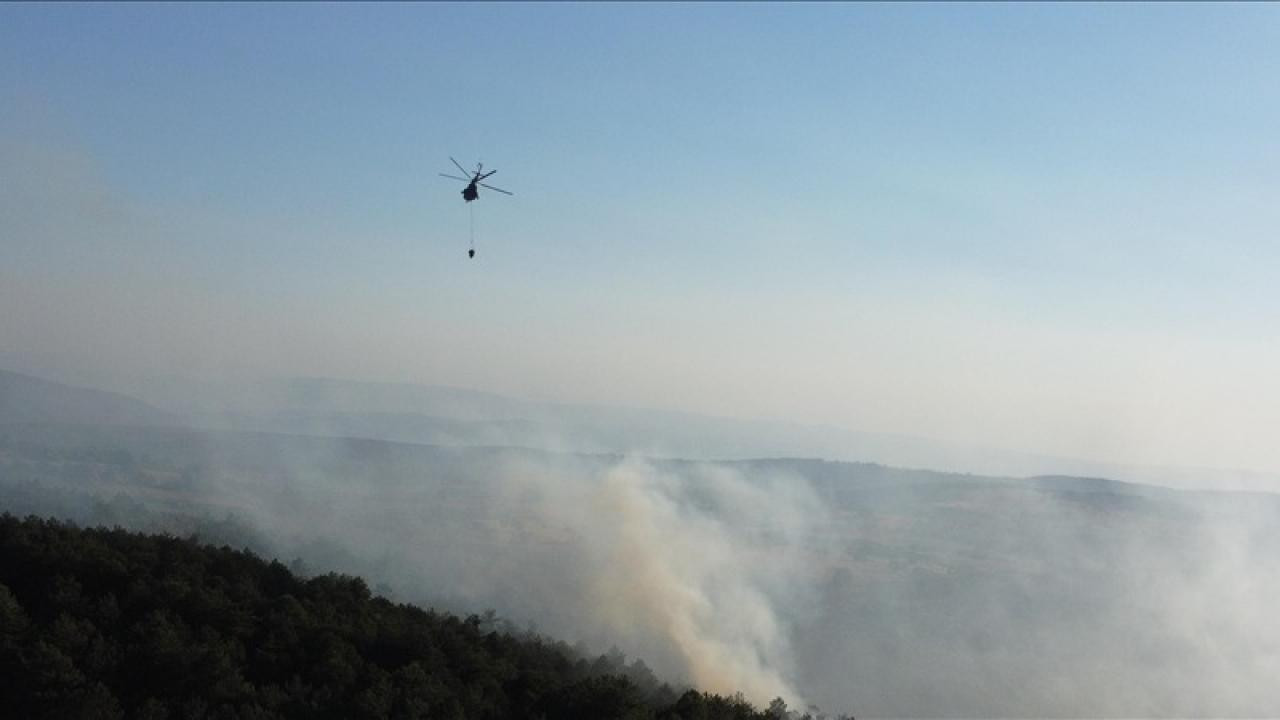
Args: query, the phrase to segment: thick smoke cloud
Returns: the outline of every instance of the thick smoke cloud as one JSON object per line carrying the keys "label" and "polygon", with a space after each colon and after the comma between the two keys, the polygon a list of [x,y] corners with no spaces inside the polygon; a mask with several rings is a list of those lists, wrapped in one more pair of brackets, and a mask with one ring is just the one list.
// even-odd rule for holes
{"label": "thick smoke cloud", "polygon": [[686,473],[664,471],[632,458],[608,467],[600,474],[563,472],[563,468],[530,466],[510,468],[503,514],[509,517],[529,516],[572,536],[583,571],[580,587],[564,589],[582,600],[581,626],[594,639],[612,638],[618,645],[634,649],[666,671],[675,670],[701,688],[727,693],[740,691],[759,703],[780,696],[796,702],[801,696],[791,680],[794,669],[789,634],[776,605],[793,599],[800,578],[797,565],[787,556],[822,520],[821,506],[806,484],[796,478],[750,482],[731,470],[709,466],[690,467]]}
{"label": "thick smoke cloud", "polygon": [[784,471],[748,474],[714,463],[658,462],[623,456],[580,456],[509,450],[423,449],[359,441],[266,441],[250,436],[206,446],[196,474],[197,504],[216,517],[228,513],[245,517],[271,541],[271,550],[287,561],[297,556],[312,572],[333,569],[365,575],[373,586],[399,599],[469,613],[491,608],[506,619],[598,653],[614,648],[643,661],[663,679],[766,703],[779,695],[795,706],[806,699],[797,682],[792,628],[794,607],[813,603],[815,567],[809,549],[826,530],[827,512],[804,478]]}

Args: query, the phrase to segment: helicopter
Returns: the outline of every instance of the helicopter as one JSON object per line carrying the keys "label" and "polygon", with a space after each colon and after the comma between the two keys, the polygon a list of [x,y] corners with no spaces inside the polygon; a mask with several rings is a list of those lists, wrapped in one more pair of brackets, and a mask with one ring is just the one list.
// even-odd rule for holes
{"label": "helicopter", "polygon": [[[481,181],[496,173],[496,170],[484,172],[482,163],[477,163],[477,169],[473,172],[467,170],[460,165],[451,155],[450,160],[463,174],[470,177],[460,177],[443,173],[438,173],[444,177],[465,182],[466,186],[461,192],[466,203],[470,203],[478,198],[478,186],[504,194],[513,195],[511,192],[494,187]],[[474,258],[476,253],[475,244],[474,212],[472,209],[471,228],[471,245],[468,251],[468,258]]]}
{"label": "helicopter", "polygon": [[438,174],[444,177],[469,183],[461,192],[465,201],[469,203],[478,198],[478,192],[477,185],[494,191],[509,195],[514,193],[480,182],[498,172],[494,170],[484,172],[482,163],[477,163],[477,168],[474,172],[464,169],[454,158],[450,158],[454,165],[465,175],[470,175],[470,177],[460,177],[442,173]]}

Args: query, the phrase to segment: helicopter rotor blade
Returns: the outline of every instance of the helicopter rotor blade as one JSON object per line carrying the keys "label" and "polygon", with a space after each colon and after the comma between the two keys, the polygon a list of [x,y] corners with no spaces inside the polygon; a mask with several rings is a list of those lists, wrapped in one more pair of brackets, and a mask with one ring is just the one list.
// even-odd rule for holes
{"label": "helicopter rotor blade", "polygon": [[478,183],[479,185],[488,189],[509,195],[513,195],[513,193],[508,191],[504,190],[488,185],[484,183]]}
{"label": "helicopter rotor blade", "polygon": [[482,180],[494,174],[498,171],[495,169],[483,174],[479,175],[477,179]]}
{"label": "helicopter rotor blade", "polygon": [[443,173],[439,173],[440,176],[465,182],[470,182],[470,178],[464,178],[451,175]]}
{"label": "helicopter rotor blade", "polygon": [[458,169],[465,175],[471,175],[471,172],[462,167],[451,155],[449,158]]}

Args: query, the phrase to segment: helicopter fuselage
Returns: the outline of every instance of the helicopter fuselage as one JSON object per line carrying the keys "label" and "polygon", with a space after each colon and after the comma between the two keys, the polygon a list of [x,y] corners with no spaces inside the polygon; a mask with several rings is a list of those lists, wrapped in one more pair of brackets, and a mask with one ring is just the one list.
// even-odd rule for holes
{"label": "helicopter fuselage", "polygon": [[461,193],[464,199],[468,203],[478,199],[478,187],[482,186],[490,190],[512,196],[511,192],[485,184],[483,181],[496,173],[496,170],[484,171],[483,164],[478,164],[476,170],[472,171],[465,170],[454,158],[450,157],[451,162],[462,172],[462,176],[458,176],[439,172],[441,176],[467,183]]}

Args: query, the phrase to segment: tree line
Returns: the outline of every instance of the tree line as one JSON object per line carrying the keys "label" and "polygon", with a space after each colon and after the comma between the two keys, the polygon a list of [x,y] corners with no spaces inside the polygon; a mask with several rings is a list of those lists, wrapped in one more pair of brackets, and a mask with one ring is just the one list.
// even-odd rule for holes
{"label": "tree line", "polygon": [[560,642],[512,630],[489,615],[461,617],[375,597],[360,578],[331,574],[302,579],[277,561],[267,561],[246,550],[203,545],[194,538],[140,534],[119,529],[85,528],[36,517],[19,518],[0,514],[0,678],[0,705],[8,716],[28,718],[247,720],[278,718],[428,718],[694,720],[766,720],[785,714],[781,700],[761,711],[742,698],[674,688],[658,681],[640,660],[628,664],[619,652],[588,659]]}

